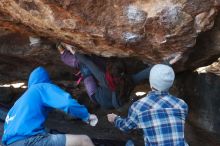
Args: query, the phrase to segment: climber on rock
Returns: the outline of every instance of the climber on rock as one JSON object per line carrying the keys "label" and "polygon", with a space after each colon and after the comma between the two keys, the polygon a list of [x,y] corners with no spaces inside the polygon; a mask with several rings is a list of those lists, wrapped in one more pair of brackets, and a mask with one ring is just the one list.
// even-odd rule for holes
{"label": "climber on rock", "polygon": [[52,109],[56,109],[61,110],[73,117],[81,119],[92,126],[96,125],[98,121],[96,115],[90,114],[85,106],[79,104],[76,100],[72,99],[71,95],[52,83],[49,78],[47,71],[43,67],[39,67],[32,71],[30,75],[28,83],[28,88],[25,92],[15,103],[13,107],[9,111],[5,120],[4,130],[4,134],[2,138],[3,143],[8,146],[29,146],[27,145],[36,146],[73,146],[77,145],[82,146],[94,146],[94,145],[88,136],[84,135],[58,134],[51,134],[46,132],[44,125],[48,115],[48,112]]}
{"label": "climber on rock", "polygon": [[71,54],[73,53],[71,48],[74,47],[64,43],[59,43],[58,45],[57,43],[57,48],[61,55],[61,60],[67,65],[71,67],[79,70],[80,72],[75,75],[79,77],[79,78],[77,82],[78,85],[81,81],[83,81],[86,91],[91,100],[94,104],[97,104],[93,96],[95,94],[97,87],[96,81],[95,80],[91,72],[86,66],[86,65],[80,62],[76,56],[77,55]]}
{"label": "climber on rock", "polygon": [[144,134],[145,146],[167,146],[165,145],[174,146],[188,146],[185,140],[184,135],[184,126],[185,122],[188,112],[188,107],[186,103],[182,100],[172,95],[168,92],[173,83],[175,76],[173,69],[170,66],[162,64],[158,64],[153,66],[150,72],[149,78],[150,86],[152,90],[143,98],[133,103],[130,108],[128,114],[127,118],[123,118],[113,113],[107,115],[108,121],[113,124],[119,129],[124,132],[128,132],[134,129],[142,129]]}
{"label": "climber on rock", "polygon": [[[101,68],[88,57],[84,55],[75,52],[72,46],[66,44],[62,47],[58,47],[59,52],[60,50],[61,56],[61,60],[66,64],[72,67],[76,67],[77,66],[82,65],[91,73],[90,80],[86,79],[89,77],[85,78],[84,79],[84,83],[86,87],[87,91],[88,94],[93,102],[99,105],[103,108],[108,109],[114,108],[118,108],[124,103],[126,99],[124,98],[119,99],[119,97],[127,97],[129,96],[124,94],[129,93],[129,91],[132,86],[131,80],[126,76],[125,72],[125,68],[122,62],[107,62],[105,67]],[[92,92],[88,92],[88,89],[92,89]],[[89,80],[86,83],[85,80]]]}
{"label": "climber on rock", "polygon": [[[77,64],[83,64],[84,67],[88,69],[85,69],[92,74],[91,78],[92,78],[89,82],[85,83],[86,89],[92,89],[93,92],[88,92],[93,102],[100,105],[102,107],[107,109],[116,108],[116,109],[120,107],[127,101],[128,101],[130,94],[134,87],[134,86],[138,84],[144,80],[146,80],[149,78],[149,74],[151,67],[145,69],[133,75],[127,75],[125,65],[121,62],[114,60],[108,61],[106,64],[105,70],[100,69],[100,67],[94,63],[91,59],[84,55],[74,51],[76,50],[73,46],[66,44],[65,43],[62,47],[58,47],[59,53],[60,51],[62,61],[66,64],[72,67],[75,67],[79,65]],[[174,55],[172,56],[167,58],[168,63],[172,64],[176,62],[180,57],[182,55]],[[84,80],[86,79],[85,77]]]}

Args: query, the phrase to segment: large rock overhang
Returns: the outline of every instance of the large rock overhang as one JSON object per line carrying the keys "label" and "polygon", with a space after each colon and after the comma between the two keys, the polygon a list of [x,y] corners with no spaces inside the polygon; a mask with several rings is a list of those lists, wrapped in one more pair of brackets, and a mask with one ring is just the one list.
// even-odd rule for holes
{"label": "large rock overhang", "polygon": [[19,32],[23,34],[43,36],[51,39],[55,41],[57,40],[66,42],[76,46],[83,52],[89,54],[94,54],[106,57],[114,56],[123,57],[136,57],[143,61],[153,63],[158,63],[164,58],[175,52],[186,52],[195,46],[198,34],[212,28],[220,4],[219,0],[132,0],[119,0],[114,1],[102,0],[103,1],[90,0],[86,1],[82,0],[75,1],[67,0],[62,1],[56,0],[1,0],[0,5],[0,29],[7,31]]}

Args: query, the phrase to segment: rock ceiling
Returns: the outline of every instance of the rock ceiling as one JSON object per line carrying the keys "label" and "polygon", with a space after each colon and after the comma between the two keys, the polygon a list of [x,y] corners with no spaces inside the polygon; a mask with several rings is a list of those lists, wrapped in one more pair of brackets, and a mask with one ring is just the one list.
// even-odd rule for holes
{"label": "rock ceiling", "polygon": [[164,58],[175,52],[186,52],[191,49],[196,44],[196,40],[199,33],[206,31],[212,28],[217,15],[220,3],[219,0],[115,0],[111,1],[107,0],[62,0],[1,0],[0,5],[0,29],[6,31],[11,31],[29,35],[37,35],[49,38],[54,41],[59,40],[69,43],[78,47],[78,49],[88,54],[94,54],[107,57],[111,56],[126,57],[136,57],[144,61],[153,63],[160,62]]}

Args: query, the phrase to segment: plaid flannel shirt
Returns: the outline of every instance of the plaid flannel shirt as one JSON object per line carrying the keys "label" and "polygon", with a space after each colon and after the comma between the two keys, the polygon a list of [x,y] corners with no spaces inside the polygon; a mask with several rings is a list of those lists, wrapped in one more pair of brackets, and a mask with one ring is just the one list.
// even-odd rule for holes
{"label": "plaid flannel shirt", "polygon": [[125,132],[129,132],[130,130],[138,128],[143,129],[144,135],[145,146],[185,146],[189,145],[185,142],[184,135],[184,127],[185,121],[188,111],[188,107],[186,103],[182,100],[175,97],[171,95],[168,92],[150,91],[147,96],[133,103],[129,110],[128,117],[124,119],[118,116],[114,122],[116,127]]}

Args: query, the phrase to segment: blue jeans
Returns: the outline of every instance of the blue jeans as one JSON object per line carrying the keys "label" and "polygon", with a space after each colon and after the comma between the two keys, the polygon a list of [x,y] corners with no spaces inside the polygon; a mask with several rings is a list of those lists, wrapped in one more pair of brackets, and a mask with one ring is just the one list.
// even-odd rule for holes
{"label": "blue jeans", "polygon": [[92,75],[91,71],[89,69],[86,65],[82,64],[80,64],[80,71],[84,79],[87,77]]}
{"label": "blue jeans", "polygon": [[132,75],[132,79],[135,85],[137,85],[143,81],[145,80],[145,81],[149,79],[150,71],[152,67],[147,67],[149,68],[146,68],[141,71],[137,73]]}
{"label": "blue jeans", "polygon": [[39,135],[33,136],[23,140],[20,140],[8,145],[9,146],[65,146],[66,144],[66,138],[65,134],[46,134],[44,135]]}

